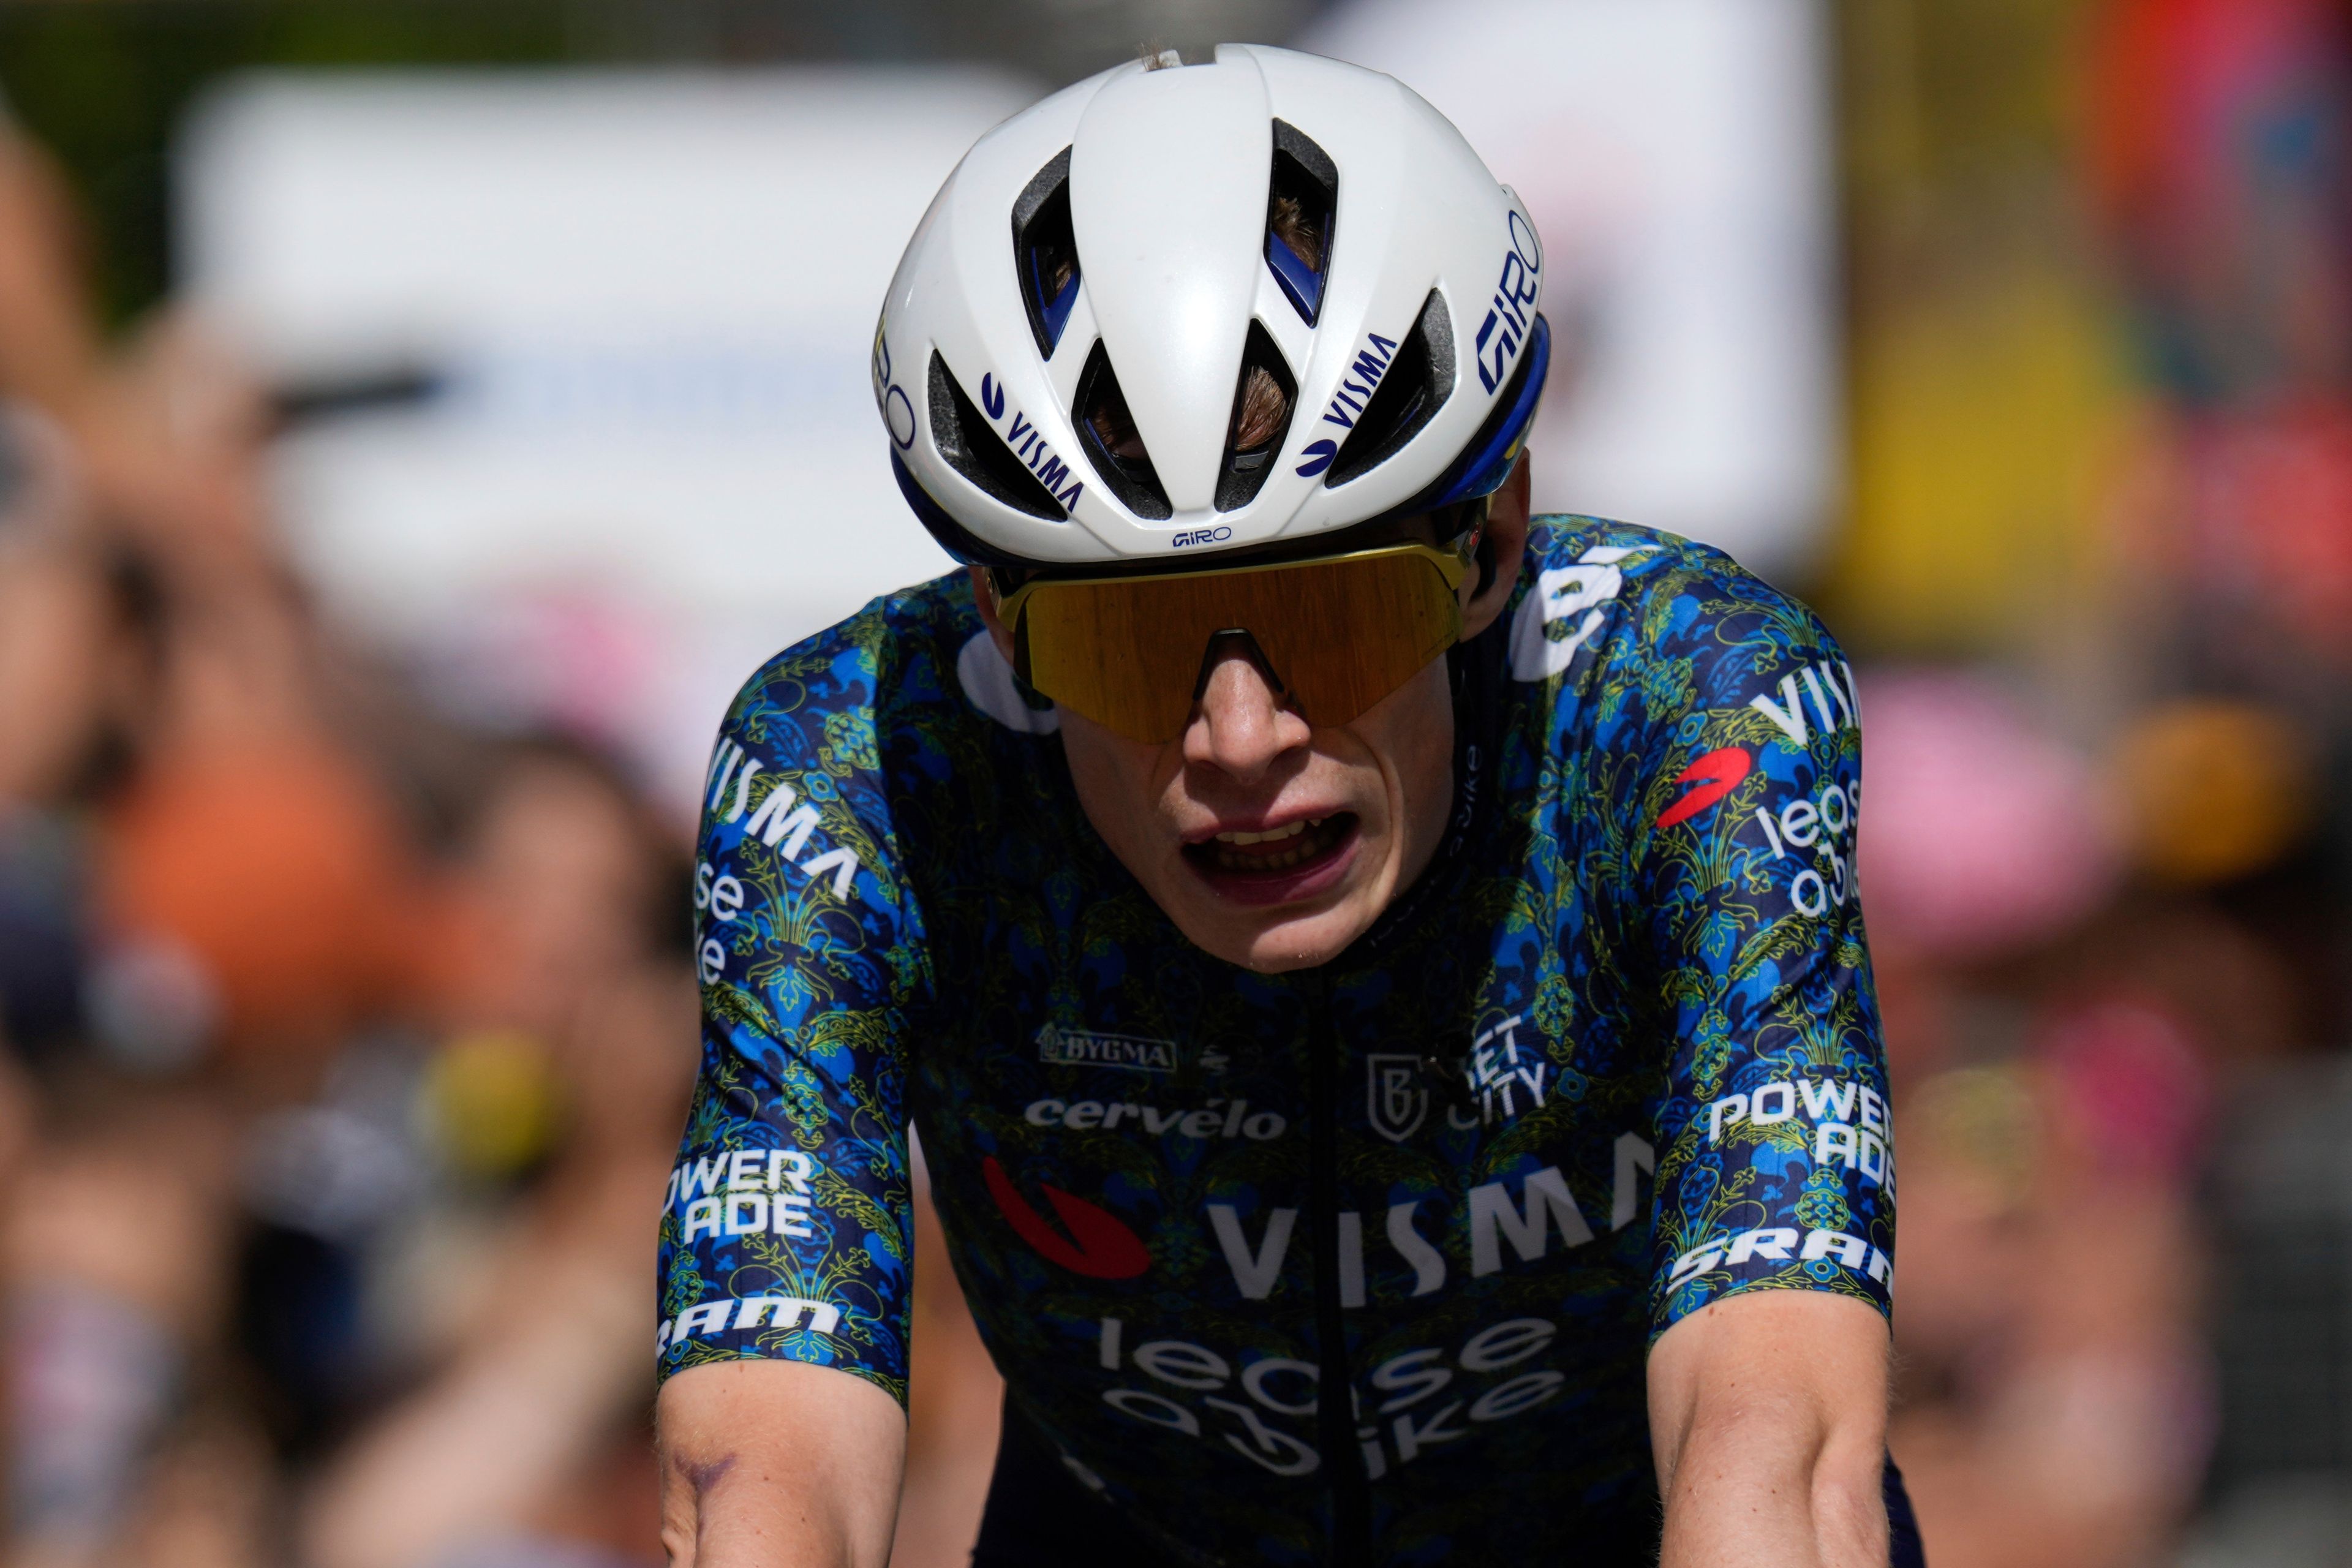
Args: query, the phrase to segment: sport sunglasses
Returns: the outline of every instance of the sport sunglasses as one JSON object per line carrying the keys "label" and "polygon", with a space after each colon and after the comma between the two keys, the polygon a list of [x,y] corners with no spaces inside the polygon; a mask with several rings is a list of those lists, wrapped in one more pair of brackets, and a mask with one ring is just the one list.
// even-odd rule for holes
{"label": "sport sunglasses", "polygon": [[1347,724],[1396,689],[1461,638],[1459,585],[1475,552],[1479,531],[1474,527],[1445,546],[1409,541],[1321,557],[1199,570],[1113,576],[1033,578],[1008,591],[989,577],[1000,618],[1013,629],[1017,673],[1039,693],[1131,740],[1161,744],[1181,736],[1208,676],[1212,643],[1234,635],[1250,640],[1268,678],[1318,728]]}

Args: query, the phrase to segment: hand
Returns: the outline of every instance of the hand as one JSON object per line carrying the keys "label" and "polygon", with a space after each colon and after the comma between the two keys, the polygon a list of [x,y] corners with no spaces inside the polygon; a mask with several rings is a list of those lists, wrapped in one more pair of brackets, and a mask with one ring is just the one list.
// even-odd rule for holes
{"label": "hand", "polygon": [[228,354],[186,320],[167,316],[146,326],[129,356],[99,365],[78,396],[64,401],[57,411],[73,443],[83,480],[101,518],[168,563],[207,572],[257,570],[274,557],[268,532],[261,462],[265,419],[260,392]]}

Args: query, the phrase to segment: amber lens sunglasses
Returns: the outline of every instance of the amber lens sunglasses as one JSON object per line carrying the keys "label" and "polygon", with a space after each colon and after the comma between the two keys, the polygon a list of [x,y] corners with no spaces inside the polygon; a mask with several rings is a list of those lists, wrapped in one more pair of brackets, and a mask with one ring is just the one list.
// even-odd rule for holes
{"label": "amber lens sunglasses", "polygon": [[1237,633],[1248,636],[1280,692],[1317,727],[1348,724],[1459,641],[1463,626],[1457,590],[1476,549],[1475,530],[1445,547],[1412,541],[1318,558],[1244,565],[1226,570],[1084,578],[1037,577],[995,595],[999,617],[1013,629],[1018,674],[1038,692],[1123,736],[1161,744],[1182,734],[1205,680],[1211,642]]}

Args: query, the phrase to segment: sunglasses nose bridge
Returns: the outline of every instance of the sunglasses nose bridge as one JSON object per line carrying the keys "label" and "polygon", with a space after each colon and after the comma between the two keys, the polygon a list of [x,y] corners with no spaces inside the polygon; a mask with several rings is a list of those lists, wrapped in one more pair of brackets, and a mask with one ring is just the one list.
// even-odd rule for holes
{"label": "sunglasses nose bridge", "polygon": [[1228,657],[1239,656],[1247,659],[1266,682],[1271,691],[1279,699],[1288,699],[1289,689],[1253,633],[1244,627],[1226,627],[1212,633],[1206,640],[1197,671],[1192,698],[1196,704],[1205,694],[1215,669]]}

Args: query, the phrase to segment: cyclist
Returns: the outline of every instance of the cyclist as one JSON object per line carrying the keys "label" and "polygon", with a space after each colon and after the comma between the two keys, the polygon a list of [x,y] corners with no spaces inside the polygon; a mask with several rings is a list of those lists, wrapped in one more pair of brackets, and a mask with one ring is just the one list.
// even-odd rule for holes
{"label": "cyclist", "polygon": [[1667,534],[1577,517],[1529,518],[1523,441],[1548,366],[1543,254],[1526,211],[1441,116],[1390,78],[1278,48],[1223,46],[1207,64],[1160,57],[1080,82],[989,132],[934,200],[889,287],[873,354],[874,388],[906,499],[966,572],[888,596],[759,670],[727,717],[709,776],[695,894],[705,1023],[702,1077],[664,1216],[660,1415],[669,1549],[698,1564],[879,1563],[887,1554],[905,1446],[912,1121],[956,1270],[1008,1394],[977,1562],[1615,1563],[1666,1563],[1875,1564],[1916,1558],[1884,1444],[1893,1211],[1882,1049],[1852,876],[1859,750],[1851,671],[1814,617],[1717,552]]}

